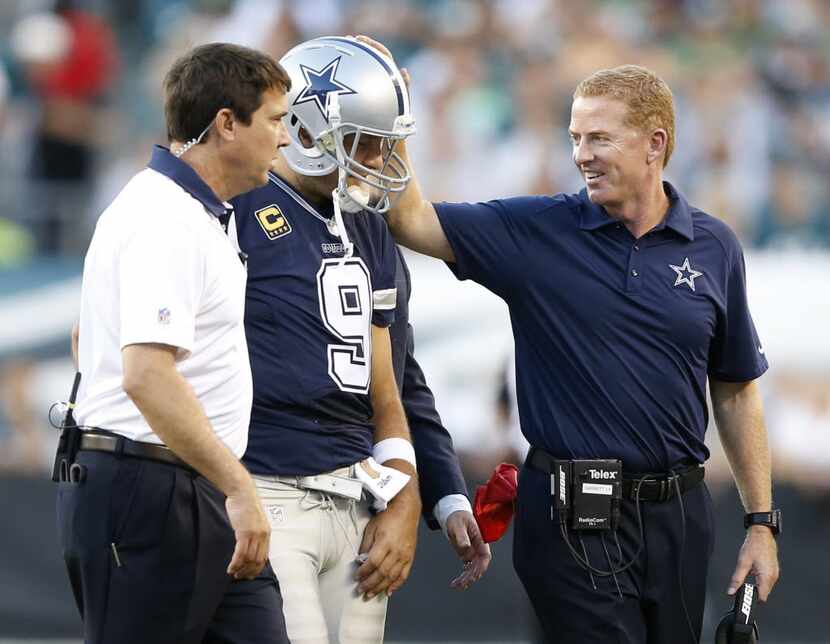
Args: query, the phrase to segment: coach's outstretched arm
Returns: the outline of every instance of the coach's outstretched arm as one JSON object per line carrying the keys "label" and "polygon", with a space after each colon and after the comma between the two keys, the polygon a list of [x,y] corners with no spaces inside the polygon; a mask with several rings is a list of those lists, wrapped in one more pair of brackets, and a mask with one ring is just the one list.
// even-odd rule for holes
{"label": "coach's outstretched arm", "polygon": [[[410,172],[411,178],[405,190],[398,200],[393,200],[392,207],[387,215],[387,222],[396,241],[412,250],[450,262],[455,262],[454,254],[442,228],[433,205],[423,197],[417,178],[414,173],[406,148],[406,141],[400,141],[395,150],[402,158]],[[365,35],[358,35],[356,39],[379,51],[392,60],[391,52],[381,43]],[[400,69],[406,83],[410,86],[410,77],[407,69]]]}
{"label": "coach's outstretched arm", "polygon": [[387,215],[387,222],[396,241],[412,250],[450,262],[455,262],[455,256],[444,232],[432,203],[424,199],[406,150],[406,142],[401,142],[397,149],[409,169],[412,176],[405,191],[393,204]]}

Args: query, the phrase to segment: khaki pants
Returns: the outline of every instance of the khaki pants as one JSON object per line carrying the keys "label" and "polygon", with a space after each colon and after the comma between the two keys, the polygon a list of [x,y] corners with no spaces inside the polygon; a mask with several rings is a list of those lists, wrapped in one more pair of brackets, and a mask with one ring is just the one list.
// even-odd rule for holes
{"label": "khaki pants", "polygon": [[[370,518],[368,500],[357,501],[313,490],[301,489],[276,477],[254,476],[259,495],[271,525],[270,560],[280,585],[288,634],[291,644],[380,644],[383,640],[388,596],[384,593],[366,601],[358,592],[354,574],[358,566],[356,556],[364,530]],[[348,476],[349,467],[332,473]]]}

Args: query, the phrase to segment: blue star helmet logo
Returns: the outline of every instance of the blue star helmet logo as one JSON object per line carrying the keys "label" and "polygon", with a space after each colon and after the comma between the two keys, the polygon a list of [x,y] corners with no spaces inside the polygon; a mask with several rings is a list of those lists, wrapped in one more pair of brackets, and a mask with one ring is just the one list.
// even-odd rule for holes
{"label": "blue star helmet logo", "polygon": [[349,95],[358,93],[335,78],[341,57],[337,57],[321,70],[316,70],[301,64],[300,65],[306,84],[295,100],[294,105],[314,101],[327,123],[328,117],[329,98],[333,94]]}

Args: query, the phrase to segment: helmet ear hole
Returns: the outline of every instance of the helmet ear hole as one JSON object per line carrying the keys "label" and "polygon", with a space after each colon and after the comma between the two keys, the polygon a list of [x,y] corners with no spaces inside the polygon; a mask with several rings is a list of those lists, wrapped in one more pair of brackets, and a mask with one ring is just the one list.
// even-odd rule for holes
{"label": "helmet ear hole", "polygon": [[[307,149],[311,149],[314,145],[313,139],[309,133],[304,127],[300,127],[298,131],[298,137],[303,147]],[[293,120],[292,126],[296,120],[296,115]]]}

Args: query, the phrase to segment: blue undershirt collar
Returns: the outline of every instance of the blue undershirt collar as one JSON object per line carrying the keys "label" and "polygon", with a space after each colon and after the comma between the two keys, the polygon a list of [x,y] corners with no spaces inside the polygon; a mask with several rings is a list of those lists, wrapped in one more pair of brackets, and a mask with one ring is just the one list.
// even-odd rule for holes
{"label": "blue undershirt collar", "polygon": [[171,153],[169,149],[155,144],[148,167],[164,175],[173,181],[201,203],[212,214],[218,218],[222,217],[230,211],[230,205],[222,202],[192,167]]}

